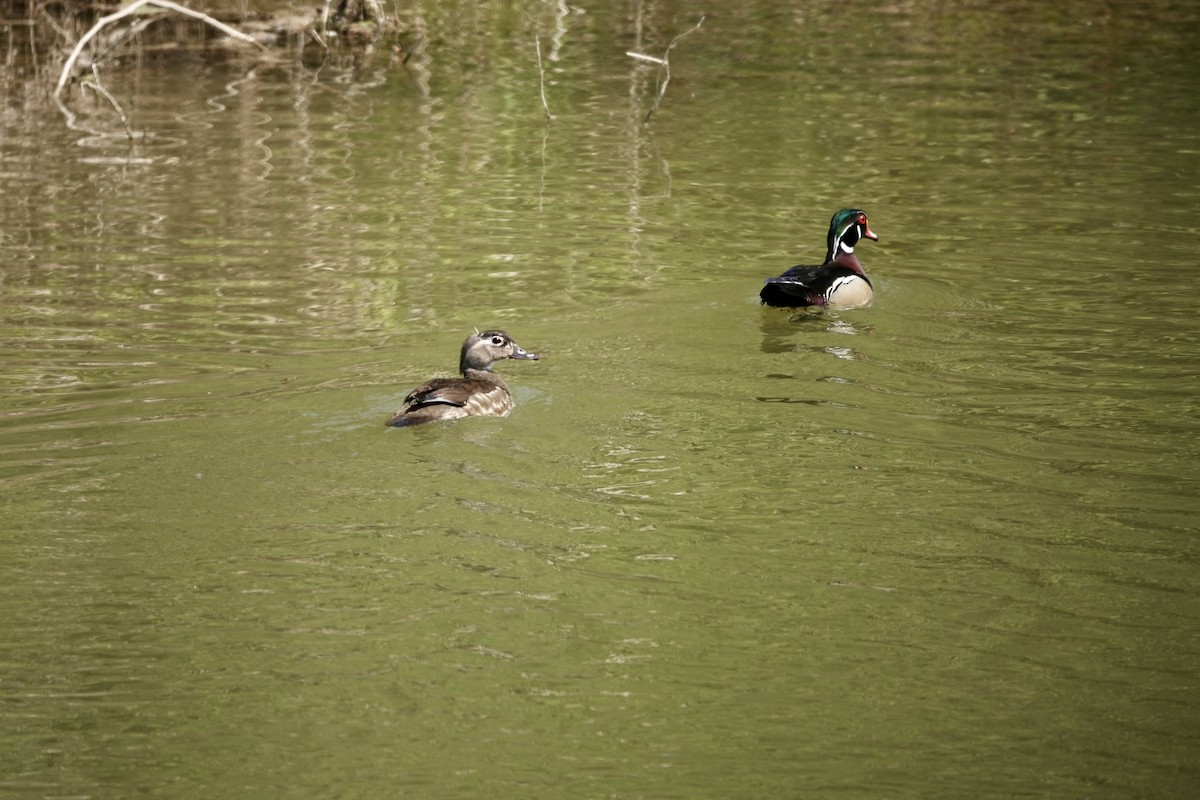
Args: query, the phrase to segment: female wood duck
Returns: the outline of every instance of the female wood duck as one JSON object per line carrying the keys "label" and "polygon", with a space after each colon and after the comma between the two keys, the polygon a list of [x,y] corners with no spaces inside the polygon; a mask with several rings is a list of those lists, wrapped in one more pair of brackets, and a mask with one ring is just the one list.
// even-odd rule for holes
{"label": "female wood duck", "polygon": [[468,416],[505,416],[513,406],[513,400],[509,389],[501,377],[492,371],[492,363],[507,359],[539,360],[539,355],[522,350],[507,333],[497,330],[489,330],[482,333],[476,332],[466,339],[461,349],[460,364],[461,378],[435,378],[412,390],[405,398],[402,407],[386,421],[388,426],[404,427],[442,420],[456,419]]}
{"label": "female wood duck", "polygon": [[874,296],[870,281],[854,253],[854,247],[861,238],[879,240],[869,227],[866,213],[857,209],[842,209],[832,217],[827,238],[828,249],[825,262],[818,266],[794,266],[778,277],[768,278],[760,294],[761,302],[769,306],[791,308],[815,305],[836,308],[856,308],[869,304]]}

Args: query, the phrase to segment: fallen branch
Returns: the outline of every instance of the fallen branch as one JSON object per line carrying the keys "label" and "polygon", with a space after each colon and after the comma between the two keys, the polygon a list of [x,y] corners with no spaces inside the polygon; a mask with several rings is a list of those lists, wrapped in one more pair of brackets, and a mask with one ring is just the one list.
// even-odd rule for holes
{"label": "fallen branch", "polygon": [[679,41],[700,28],[706,16],[702,15],[697,23],[691,28],[675,36],[668,45],[661,59],[636,52],[627,52],[626,54],[633,58],[659,64],[661,77],[657,97],[643,120],[643,124],[647,123],[660,104],[665,94],[670,78],[669,53]]}
{"label": "fallen branch", "polygon": [[53,94],[56,99],[69,79],[76,61],[84,48],[105,26],[138,12],[143,7],[149,5],[180,13],[205,22],[231,37],[248,43],[265,50],[263,45],[251,37],[205,14],[190,9],[169,0],[136,0],[132,3],[109,15],[100,18],[79,40],[66,61]]}

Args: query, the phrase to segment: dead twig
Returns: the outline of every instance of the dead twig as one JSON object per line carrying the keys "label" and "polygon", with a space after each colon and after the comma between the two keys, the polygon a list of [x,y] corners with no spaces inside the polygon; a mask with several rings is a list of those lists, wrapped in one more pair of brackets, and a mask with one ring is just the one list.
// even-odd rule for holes
{"label": "dead twig", "polygon": [[329,49],[328,45],[324,40],[322,36],[311,27],[306,28],[306,32],[313,41],[317,44],[327,53]]}
{"label": "dead twig", "polygon": [[540,40],[535,32],[535,44],[539,74],[541,100],[547,119],[553,120],[554,116],[550,113],[546,99],[545,88],[545,80],[540,47]]}
{"label": "dead twig", "polygon": [[635,52],[627,51],[626,55],[636,59],[660,64],[660,79],[657,96],[642,123],[646,124],[659,106],[665,94],[670,78],[669,56],[671,51],[680,40],[699,29],[705,18],[703,14],[697,23],[691,28],[675,36],[668,45],[662,57],[658,58]]}
{"label": "dead twig", "polygon": [[71,76],[74,65],[83,49],[105,26],[136,13],[145,6],[149,5],[172,11],[201,20],[231,37],[248,43],[265,50],[264,45],[247,35],[205,14],[193,10],[169,0],[136,0],[132,3],[109,15],[100,18],[78,41],[64,65],[53,94],[56,99]]}
{"label": "dead twig", "polygon": [[128,119],[120,105],[110,92],[103,86],[100,79],[98,65],[92,64],[93,81],[84,81],[82,85],[95,91],[108,101],[112,106],[125,127],[128,139],[132,141],[134,137],[133,132]]}

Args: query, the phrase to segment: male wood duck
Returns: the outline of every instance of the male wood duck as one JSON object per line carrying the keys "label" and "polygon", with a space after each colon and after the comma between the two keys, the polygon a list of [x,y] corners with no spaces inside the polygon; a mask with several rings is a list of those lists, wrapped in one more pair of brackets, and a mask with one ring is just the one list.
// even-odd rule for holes
{"label": "male wood duck", "polygon": [[869,279],[854,253],[854,247],[862,237],[878,241],[877,236],[870,230],[866,213],[858,209],[842,209],[832,217],[827,238],[827,255],[824,263],[818,266],[794,266],[778,277],[768,278],[760,294],[761,302],[769,306],[791,308],[816,305],[834,308],[856,308],[869,304],[873,297],[873,290]]}
{"label": "male wood duck", "polygon": [[442,420],[456,419],[468,416],[505,416],[513,406],[513,398],[507,385],[492,369],[492,363],[507,359],[539,360],[539,356],[520,348],[507,333],[497,330],[489,330],[481,333],[477,331],[466,339],[461,349],[460,364],[461,378],[435,378],[412,390],[405,398],[401,409],[389,418],[386,425],[396,427],[404,427]]}

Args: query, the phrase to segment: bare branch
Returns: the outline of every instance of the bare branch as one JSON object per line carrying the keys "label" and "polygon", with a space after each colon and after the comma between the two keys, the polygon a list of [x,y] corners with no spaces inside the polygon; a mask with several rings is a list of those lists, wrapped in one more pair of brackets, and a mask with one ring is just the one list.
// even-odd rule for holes
{"label": "bare branch", "polygon": [[702,15],[696,24],[691,28],[675,36],[670,42],[664,55],[664,59],[668,56],[671,49],[682,39],[699,29],[706,17],[706,15]]}
{"label": "bare branch", "polygon": [[[670,42],[661,60],[661,70],[662,78],[657,96],[654,102],[644,118],[643,123],[647,123],[660,104],[665,94],[670,78],[669,53],[679,41],[700,28],[706,16],[702,15],[697,23],[691,28],[675,36]],[[648,57],[627,53],[632,56],[652,60]]]}
{"label": "bare branch", "polygon": [[626,55],[636,59],[641,60],[660,65],[664,63],[664,59],[657,57],[627,50]]}
{"label": "bare branch", "polygon": [[54,97],[58,97],[63,87],[69,79],[75,62],[86,45],[106,26],[133,14],[145,6],[151,5],[198,19],[216,28],[231,37],[251,44],[265,50],[263,45],[251,37],[205,14],[193,10],[169,0],[135,0],[132,3],[109,15],[100,18],[79,40],[66,61],[54,91]]}
{"label": "bare branch", "polygon": [[309,27],[305,29],[310,38],[325,51],[328,52],[329,47],[324,40],[321,35],[316,32],[313,28]]}
{"label": "bare branch", "polygon": [[84,81],[82,85],[95,91],[107,100],[112,106],[125,127],[128,139],[132,140],[134,137],[133,132],[127,117],[118,102],[106,88],[101,84],[99,73],[98,66],[93,64],[92,69],[94,81]]}
{"label": "bare branch", "polygon": [[540,46],[540,40],[535,32],[535,45],[537,56],[537,62],[539,74],[541,101],[547,118],[553,121],[554,117],[549,111],[545,92],[545,81]]}
{"label": "bare branch", "polygon": [[323,38],[327,34],[327,25],[331,0],[324,0],[321,15],[321,22],[320,33]]}

